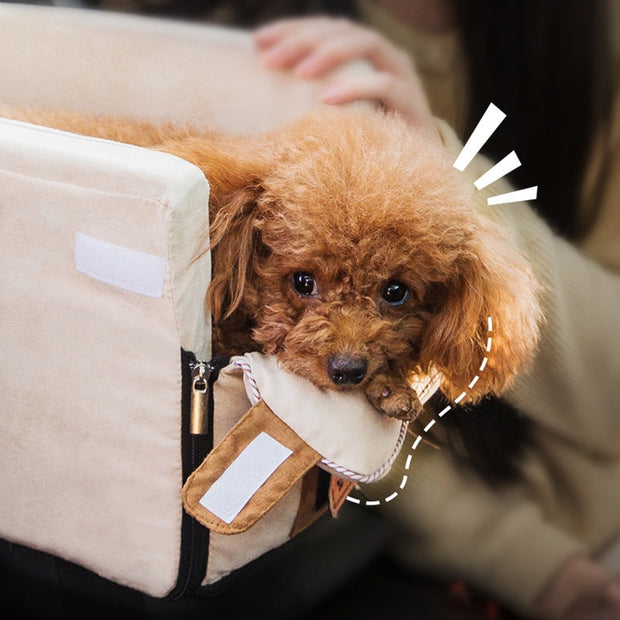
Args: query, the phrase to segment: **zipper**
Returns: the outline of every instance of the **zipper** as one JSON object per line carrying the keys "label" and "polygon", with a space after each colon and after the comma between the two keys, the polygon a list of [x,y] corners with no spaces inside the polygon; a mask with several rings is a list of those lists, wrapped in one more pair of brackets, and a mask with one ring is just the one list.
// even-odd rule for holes
{"label": "zipper", "polygon": [[190,417],[190,435],[205,435],[209,429],[208,410],[208,383],[211,373],[211,369],[207,362],[200,360],[190,365],[192,372],[191,406]]}
{"label": "zipper", "polygon": [[[220,369],[228,364],[228,358],[220,357],[207,361],[196,359],[193,353],[181,350],[182,370],[182,453],[183,485],[191,474],[203,461],[213,446],[213,420],[214,412],[213,385],[217,379]],[[166,598],[176,600],[193,591],[200,585],[206,573],[209,539],[209,530],[183,510],[181,532],[181,546],[177,584]]]}

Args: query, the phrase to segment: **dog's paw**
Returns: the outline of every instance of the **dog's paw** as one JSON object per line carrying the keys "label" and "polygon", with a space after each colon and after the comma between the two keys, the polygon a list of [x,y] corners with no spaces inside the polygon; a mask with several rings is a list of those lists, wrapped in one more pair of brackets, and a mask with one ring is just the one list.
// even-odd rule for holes
{"label": "dog's paw", "polygon": [[422,406],[415,391],[405,383],[401,381],[395,381],[394,377],[379,374],[375,376],[368,385],[366,392],[367,398],[374,407],[388,416],[407,421],[413,421],[422,410]]}

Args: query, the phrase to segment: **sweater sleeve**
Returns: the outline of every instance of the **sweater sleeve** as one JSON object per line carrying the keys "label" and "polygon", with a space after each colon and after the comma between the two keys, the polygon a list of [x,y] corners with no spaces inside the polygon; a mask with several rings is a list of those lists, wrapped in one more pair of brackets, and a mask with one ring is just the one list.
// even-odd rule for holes
{"label": "sweater sleeve", "polygon": [[[509,605],[517,612],[526,614],[531,611],[536,596],[564,562],[575,553],[587,553],[584,544],[549,522],[532,498],[528,498],[525,489],[514,487],[495,492],[474,476],[455,469],[454,463],[446,453],[422,444],[414,453],[407,484],[395,499],[383,505],[383,511],[397,527],[393,553],[404,565],[436,574],[441,577],[463,579]],[[386,497],[389,489],[399,488],[394,479],[402,473],[402,460],[395,465],[390,476],[366,490],[374,497]]]}

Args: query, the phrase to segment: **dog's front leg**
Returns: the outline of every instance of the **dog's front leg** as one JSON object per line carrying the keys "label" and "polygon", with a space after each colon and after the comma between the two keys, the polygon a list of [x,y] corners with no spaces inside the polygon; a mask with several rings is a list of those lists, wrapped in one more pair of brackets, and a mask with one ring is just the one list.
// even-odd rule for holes
{"label": "dog's front leg", "polygon": [[374,407],[388,416],[402,420],[411,421],[423,410],[417,394],[401,373],[379,372],[372,377],[366,389],[366,394],[368,399]]}

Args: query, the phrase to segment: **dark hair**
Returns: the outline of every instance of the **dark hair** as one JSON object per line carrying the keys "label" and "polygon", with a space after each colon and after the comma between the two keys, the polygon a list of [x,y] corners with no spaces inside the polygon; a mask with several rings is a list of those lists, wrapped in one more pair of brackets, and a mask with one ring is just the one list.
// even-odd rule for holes
{"label": "dark hair", "polygon": [[488,152],[496,161],[514,148],[524,165],[510,175],[520,187],[539,184],[539,197],[536,202],[537,210],[559,234],[574,241],[587,232],[579,218],[580,191],[594,140],[609,122],[611,95],[611,55],[607,1],[558,0],[454,0],[453,5],[469,69],[470,99],[465,135],[470,133],[490,101],[509,115],[489,144]]}
{"label": "dark hair", "polygon": [[[473,470],[491,487],[497,488],[520,478],[522,457],[533,445],[532,422],[508,402],[495,397],[487,397],[475,406],[453,406],[445,416],[438,432],[443,431],[443,437],[431,435],[438,443],[445,442],[453,459],[464,468]],[[425,422],[429,422],[428,415],[437,416],[450,402],[438,391],[425,406]],[[413,428],[418,428],[416,420]]]}

